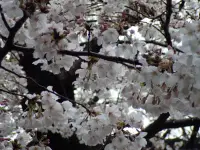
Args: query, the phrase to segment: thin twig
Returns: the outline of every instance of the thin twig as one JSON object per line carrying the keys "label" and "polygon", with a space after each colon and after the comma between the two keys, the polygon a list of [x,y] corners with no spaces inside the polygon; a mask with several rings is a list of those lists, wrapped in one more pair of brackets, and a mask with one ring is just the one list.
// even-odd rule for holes
{"label": "thin twig", "polygon": [[80,103],[76,102],[75,101],[70,99],[71,98],[66,97],[55,92],[48,89],[42,85],[40,84],[34,79],[30,77],[25,77],[27,76],[20,75],[14,72],[13,71],[6,68],[2,66],[0,66],[0,68],[1,68],[6,71],[15,75],[20,78],[24,78],[31,81],[37,85],[38,86],[42,88],[50,93],[51,93],[59,97],[65,99],[63,100],[67,100],[73,103],[75,102],[77,104],[81,106],[86,109],[86,110],[90,115],[91,113],[91,111],[84,105]]}
{"label": "thin twig", "polygon": [[169,27],[171,16],[173,12],[172,11],[172,0],[167,0],[166,9],[167,13],[166,14],[166,18],[165,22],[162,21],[160,21],[164,23],[162,23],[162,27],[164,31],[167,44],[171,46],[172,47],[171,35],[170,35],[169,31]]}
{"label": "thin twig", "polygon": [[13,92],[5,90],[0,88],[0,91],[3,92],[13,95],[18,96],[25,97],[23,98],[30,99],[28,97],[22,94],[20,94]]}

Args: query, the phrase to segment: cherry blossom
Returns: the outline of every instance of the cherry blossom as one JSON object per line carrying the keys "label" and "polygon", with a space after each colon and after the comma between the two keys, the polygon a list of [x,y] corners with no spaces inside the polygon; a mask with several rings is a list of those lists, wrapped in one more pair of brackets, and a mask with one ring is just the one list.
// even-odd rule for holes
{"label": "cherry blossom", "polygon": [[[87,146],[101,146],[106,150],[122,150],[141,149],[146,147],[149,141],[150,131],[145,132],[144,123],[145,119],[169,113],[172,119],[179,119],[187,116],[198,117],[200,107],[199,96],[200,82],[199,78],[200,68],[199,58],[200,51],[199,46],[200,40],[199,9],[200,3],[196,0],[167,0],[163,1],[155,0],[128,0],[122,1],[116,0],[9,0],[0,0],[0,11],[1,15],[0,24],[0,128],[0,137],[5,140],[0,141],[0,149],[12,150],[15,145],[22,149],[39,150],[50,150],[48,139],[37,139],[36,132],[59,134],[62,138],[67,139],[76,136],[78,142]],[[158,142],[153,138],[154,147],[164,147],[162,139]],[[30,141],[38,140],[37,144],[30,146]],[[130,133],[132,128],[138,133]],[[125,127],[130,130],[125,131]]]}

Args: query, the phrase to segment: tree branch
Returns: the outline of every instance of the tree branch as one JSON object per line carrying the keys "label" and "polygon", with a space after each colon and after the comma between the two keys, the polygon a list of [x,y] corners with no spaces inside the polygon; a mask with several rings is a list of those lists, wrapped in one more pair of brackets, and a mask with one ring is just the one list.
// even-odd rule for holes
{"label": "tree branch", "polygon": [[14,27],[11,28],[10,31],[9,35],[5,44],[3,48],[1,49],[0,54],[0,65],[2,61],[5,56],[8,52],[12,50],[14,40],[15,36],[18,31],[22,26],[24,23],[28,18],[28,14],[24,11],[23,12],[23,17],[18,20],[15,24]]}
{"label": "tree branch", "polygon": [[158,120],[156,120],[142,131],[149,133],[145,136],[146,139],[150,139],[152,137],[158,132],[162,130],[162,128],[164,125],[167,119],[168,119],[170,115],[167,111],[167,113],[163,113],[156,119]]}
{"label": "tree branch", "polygon": [[151,124],[143,130],[143,131],[148,133],[146,137],[148,139],[149,139],[159,132],[165,129],[181,128],[184,127],[191,126],[195,126],[199,127],[200,125],[200,119],[198,118],[193,118],[178,120],[170,120],[166,121],[169,116],[169,113],[164,113],[159,116],[157,120],[156,120]]}
{"label": "tree branch", "polygon": [[199,126],[200,124],[200,119],[198,118],[191,118],[187,119],[177,120],[172,120],[166,121],[162,127],[162,131],[164,129],[175,128],[179,128],[189,126]]}
{"label": "tree branch", "polygon": [[2,92],[7,93],[12,95],[24,97],[24,98],[29,99],[28,97],[22,94],[20,94],[13,92],[5,90],[0,88],[0,92]]}
{"label": "tree branch", "polygon": [[57,52],[60,54],[64,55],[77,56],[75,57],[80,56],[90,56],[94,57],[108,61],[119,63],[123,65],[125,63],[127,63],[133,65],[142,65],[142,64],[135,60],[127,59],[120,57],[108,56],[96,53],[90,52],[91,53],[81,51],[77,52],[78,51],[61,50]]}
{"label": "tree branch", "polygon": [[169,26],[170,20],[172,13],[172,0],[167,0],[166,9],[167,14],[166,12],[166,18],[165,23],[164,21],[162,25],[164,32],[167,44],[168,46],[169,44],[172,48],[171,36],[169,32]]}

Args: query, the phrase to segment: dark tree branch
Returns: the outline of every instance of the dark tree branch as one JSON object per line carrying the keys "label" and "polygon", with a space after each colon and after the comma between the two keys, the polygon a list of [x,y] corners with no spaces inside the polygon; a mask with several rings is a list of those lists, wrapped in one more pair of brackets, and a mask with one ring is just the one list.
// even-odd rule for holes
{"label": "dark tree branch", "polygon": [[7,93],[12,95],[24,97],[24,98],[29,99],[28,97],[22,94],[20,94],[13,92],[5,90],[0,88],[0,92],[2,92]]}
{"label": "dark tree branch", "polygon": [[180,11],[184,8],[185,2],[185,0],[181,0],[181,2],[179,6],[179,11]]}
{"label": "dark tree branch", "polygon": [[[31,54],[34,50],[34,48],[29,48],[17,45],[14,44],[12,48],[14,50],[20,52],[31,52]],[[148,44],[154,44],[162,47],[166,47],[169,45],[165,44],[152,40],[145,40],[144,42]],[[119,44],[121,44],[125,42],[125,43],[130,44],[132,43],[128,41],[118,41]],[[173,47],[173,49],[177,51],[177,52],[184,53],[184,52],[177,48]],[[81,57],[79,56],[81,55],[77,56],[75,57]]]}
{"label": "dark tree branch", "polygon": [[166,121],[162,127],[162,131],[164,129],[176,128],[179,128],[189,126],[199,126],[200,124],[200,119],[198,118],[188,118],[190,119],[176,120],[172,120]]}
{"label": "dark tree branch", "polygon": [[[80,59],[85,62],[87,61],[85,60],[84,60],[79,56],[92,56],[109,61],[110,61],[122,64],[123,65],[130,69],[134,69],[136,67],[132,64],[141,65],[143,65],[138,62],[139,61],[127,59],[119,57],[107,56],[96,53],[92,53],[92,51],[90,54],[84,51],[85,52],[81,52],[71,51],[63,50],[58,52],[61,54],[64,54],[74,56]],[[31,54],[34,50],[34,48],[28,48],[16,45],[13,45],[12,49],[17,51],[20,52],[31,52]],[[149,44],[153,44],[163,47],[167,47],[167,44],[164,44],[156,41],[146,40],[145,42]],[[178,49],[173,47],[177,52],[184,53],[184,52]],[[118,41],[121,43],[122,43],[122,41]]]}
{"label": "dark tree branch", "polygon": [[167,11],[165,25],[167,27],[169,27],[170,20],[172,13],[172,0],[167,0],[166,11]]}
{"label": "dark tree branch", "polygon": [[170,120],[166,121],[169,116],[169,113],[164,113],[159,116],[157,120],[156,120],[151,124],[143,130],[143,131],[148,133],[146,137],[148,139],[149,139],[159,132],[165,129],[181,128],[189,126],[195,126],[199,127],[200,125],[200,119],[198,118],[193,118],[178,120]]}
{"label": "dark tree branch", "polygon": [[135,60],[127,59],[120,57],[108,56],[96,53],[90,52],[91,53],[86,52],[82,52],[82,51],[79,52],[75,51],[61,50],[57,52],[60,54],[65,55],[76,56],[74,57],[81,56],[90,56],[94,57],[108,61],[114,62],[122,64],[126,63],[130,64],[134,66],[135,65],[142,65],[142,64]]}
{"label": "dark tree branch", "polygon": [[18,31],[22,26],[28,18],[28,14],[24,11],[23,12],[23,17],[18,20],[15,24],[14,27],[11,28],[10,33],[8,37],[7,44],[9,44],[13,45],[13,43],[15,36]]}
{"label": "dark tree branch", "polygon": [[147,134],[145,138],[148,139],[150,139],[152,137],[158,132],[162,130],[162,128],[164,125],[167,119],[168,119],[170,115],[167,111],[167,113],[163,113],[156,119],[158,120],[156,120],[142,131],[147,132]]}
{"label": "dark tree branch", "polygon": [[153,44],[163,47],[167,47],[167,45],[153,40],[146,40],[143,42],[145,42],[149,44]]}
{"label": "dark tree branch", "polygon": [[28,16],[26,12],[24,10],[23,13],[23,17],[18,20],[15,24],[14,27],[11,28],[10,31],[9,35],[6,42],[4,46],[0,51],[0,65],[2,61],[5,56],[8,52],[12,50],[14,40],[15,36],[18,31],[22,26],[24,23],[28,18]]}

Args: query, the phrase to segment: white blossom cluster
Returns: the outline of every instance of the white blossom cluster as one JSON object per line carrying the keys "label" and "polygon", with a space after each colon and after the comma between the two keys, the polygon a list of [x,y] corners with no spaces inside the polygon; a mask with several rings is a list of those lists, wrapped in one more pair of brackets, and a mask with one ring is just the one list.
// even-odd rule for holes
{"label": "white blossom cluster", "polygon": [[[81,143],[89,146],[104,145],[108,139],[112,142],[106,144],[104,150],[124,150],[141,149],[147,145],[145,138],[147,133],[142,132],[145,115],[136,109],[143,108],[150,114],[157,115],[163,112],[170,112],[171,116],[175,117],[189,115],[199,116],[200,104],[200,80],[199,76],[200,72],[200,50],[199,46],[200,40],[200,22],[194,18],[199,18],[199,8],[200,3],[196,0],[185,0],[185,10],[178,10],[178,7],[173,7],[172,11],[177,15],[172,17],[169,26],[169,32],[171,36],[172,45],[159,46],[146,42],[154,40],[165,44],[166,40],[163,32],[158,29],[162,27],[162,23],[153,18],[146,17],[142,19],[138,27],[130,27],[122,38],[115,24],[107,25],[104,21],[103,15],[113,15],[114,19],[116,12],[122,12],[125,6],[131,2],[127,0],[122,3],[120,0],[105,0],[106,3],[98,13],[97,25],[92,26],[93,30],[89,38],[89,31],[85,29],[85,25],[88,15],[92,2],[88,0],[50,0],[46,7],[48,8],[48,13],[43,13],[38,9],[31,15],[23,25],[17,34],[14,42],[34,49],[33,55],[37,60],[32,64],[36,65],[41,64],[41,70],[45,70],[55,74],[59,74],[62,67],[67,71],[70,69],[77,57],[59,54],[59,50],[69,50],[75,52],[83,52],[84,47],[80,46],[80,38],[83,37],[90,42],[94,36],[97,40],[98,45],[102,45],[99,54],[107,56],[118,57],[130,60],[134,60],[136,55],[138,55],[138,61],[143,65],[138,69],[136,64],[132,69],[119,62],[112,62],[90,56],[79,56],[86,61],[81,63],[81,68],[75,72],[79,75],[74,85],[77,89],[75,92],[75,98],[76,106],[73,106],[72,100],[68,100],[61,103],[58,102],[59,96],[53,89],[51,85],[39,95],[34,94],[30,94],[26,88],[27,84],[27,79],[21,76],[26,76],[22,67],[18,65],[17,61],[10,58],[4,59],[1,65],[19,75],[18,77],[0,68],[0,88],[5,90],[9,89],[19,95],[6,94],[0,93],[0,135],[4,137],[9,137],[17,130],[21,128],[25,131],[29,129],[36,131],[59,133],[65,138],[68,138],[75,134]],[[29,0],[20,1],[16,0],[0,0],[0,4],[8,24],[12,27],[18,19],[22,17],[23,13],[21,5]],[[154,52],[159,49],[164,53],[162,56],[162,60],[159,66],[149,64],[148,60],[143,56],[148,52]],[[156,10],[156,15],[162,14],[165,5],[160,4],[158,0],[142,0],[140,4],[147,4]],[[26,149],[26,146],[34,137],[24,132],[19,134],[16,138],[22,149]],[[51,149],[41,142],[40,144],[28,147],[31,150],[47,150]],[[0,142],[0,149],[12,150],[12,145],[6,140]],[[0,33],[6,37],[10,34],[5,28],[3,20],[0,20]],[[24,95],[29,98],[26,102],[29,111],[23,111],[20,105]],[[126,125],[138,130],[137,134],[128,133],[123,130]],[[87,103],[96,95],[101,101],[91,106]],[[121,38],[131,43],[116,44]],[[114,98],[110,90],[116,90],[118,96]],[[181,1],[176,0],[172,0],[173,5]],[[177,48],[185,53],[181,53],[175,52]],[[127,111],[131,108],[135,108],[133,112]],[[4,43],[2,39],[0,46],[3,47]],[[188,13],[193,15],[188,19]],[[140,2],[137,0],[131,0],[134,2]],[[164,67],[165,71],[161,72]]]}

